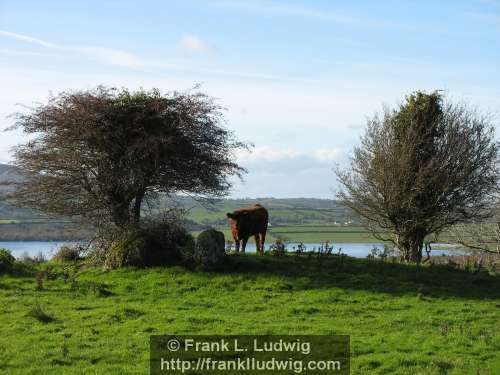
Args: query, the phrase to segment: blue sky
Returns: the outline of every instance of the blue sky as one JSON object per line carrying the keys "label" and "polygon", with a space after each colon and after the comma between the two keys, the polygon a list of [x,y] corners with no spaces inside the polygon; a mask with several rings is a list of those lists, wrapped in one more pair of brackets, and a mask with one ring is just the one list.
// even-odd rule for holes
{"label": "blue sky", "polygon": [[[254,144],[253,153],[238,153],[237,158],[249,171],[244,182],[236,182],[232,195],[240,197],[334,197],[335,178],[331,168],[337,163],[343,164],[362,133],[366,118],[380,110],[383,104],[394,105],[412,90],[443,89],[453,100],[464,100],[495,115],[498,124],[500,105],[500,0],[440,1],[242,1],[204,0],[166,1],[0,1],[0,127],[6,127],[13,122],[6,115],[20,109],[15,103],[28,104],[46,100],[50,92],[72,89],[88,89],[100,84],[119,87],[144,88],[157,87],[163,91],[186,90],[201,82],[203,92],[218,98],[220,104],[226,108],[227,125],[240,139]],[[23,140],[20,133],[8,132],[0,136],[0,161],[9,162],[9,148]]]}

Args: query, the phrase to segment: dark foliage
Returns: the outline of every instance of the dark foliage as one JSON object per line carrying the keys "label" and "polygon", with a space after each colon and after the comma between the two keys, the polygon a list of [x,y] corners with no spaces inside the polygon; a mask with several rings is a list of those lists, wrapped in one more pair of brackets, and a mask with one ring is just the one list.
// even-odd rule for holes
{"label": "dark foliage", "polygon": [[57,262],[75,262],[81,259],[81,255],[84,249],[78,245],[64,245],[58,249],[58,250],[51,259]]}
{"label": "dark foliage", "polygon": [[11,255],[10,251],[2,248],[0,248],[0,274],[5,273],[11,272],[14,266],[15,262],[15,258]]}
{"label": "dark foliage", "polygon": [[200,93],[174,93],[163,96],[158,90],[130,92],[125,89],[119,90],[100,87],[94,90],[62,93],[18,116],[14,128],[20,128],[32,139],[15,149],[15,164],[28,178],[15,184],[17,188],[12,197],[16,204],[49,213],[88,219],[93,223],[112,223],[121,228],[139,225],[144,200],[159,193],[189,193],[200,196],[218,197],[225,194],[230,185],[228,177],[241,174],[243,170],[233,160],[233,151],[246,145],[236,141],[231,133],[223,127],[221,109],[212,98]]}
{"label": "dark foliage", "polygon": [[117,268],[131,266],[140,267],[159,266],[178,263],[192,256],[195,243],[194,239],[176,219],[167,219],[160,221],[144,222],[138,227],[115,231],[105,230],[96,238],[87,258],[90,263],[108,268]]}

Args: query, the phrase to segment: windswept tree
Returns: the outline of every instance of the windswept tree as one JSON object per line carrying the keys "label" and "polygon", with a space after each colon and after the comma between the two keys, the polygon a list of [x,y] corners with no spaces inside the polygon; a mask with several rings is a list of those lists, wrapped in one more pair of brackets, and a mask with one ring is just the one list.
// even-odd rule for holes
{"label": "windswept tree", "polygon": [[236,141],[232,133],[224,127],[221,109],[212,98],[200,93],[174,93],[163,95],[157,90],[131,92],[125,89],[99,87],[91,91],[64,92],[25,113],[18,114],[14,128],[21,128],[30,140],[14,149],[15,164],[29,178],[19,183],[12,197],[18,204],[48,213],[80,217],[96,223],[110,222],[121,228],[140,225],[141,209],[146,195],[158,193],[189,193],[196,196],[215,197],[223,196],[230,187],[229,176],[240,175],[245,171],[234,162],[233,151],[246,145]]}
{"label": "windswept tree", "polygon": [[[458,223],[484,219],[490,215],[494,204],[499,175],[497,165],[498,144],[494,141],[494,129],[488,116],[484,116],[464,105],[445,102],[439,92],[428,93],[416,92],[406,97],[405,101],[397,109],[385,109],[383,114],[369,120],[360,146],[355,147],[349,169],[337,169],[337,176],[342,188],[339,195],[346,205],[360,215],[375,236],[380,239],[392,241],[401,251],[405,260],[417,262],[421,261],[423,244],[426,237]],[[385,238],[383,232],[391,234]]]}

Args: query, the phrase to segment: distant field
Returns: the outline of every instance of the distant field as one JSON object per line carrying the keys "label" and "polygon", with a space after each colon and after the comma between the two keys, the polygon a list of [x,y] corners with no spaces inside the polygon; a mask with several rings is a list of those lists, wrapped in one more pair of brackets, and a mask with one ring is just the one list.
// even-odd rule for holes
{"label": "distant field", "polygon": [[281,224],[285,223],[296,224],[327,224],[342,223],[351,219],[351,216],[343,206],[339,202],[332,200],[308,199],[285,199],[264,198],[260,199],[225,200],[212,204],[201,204],[192,200],[180,202],[180,206],[188,210],[188,218],[199,223],[222,223],[226,218],[226,213],[257,203],[261,204],[268,209],[270,217],[271,224]]}
{"label": "distant field", "polygon": [[[231,239],[227,223],[226,213],[256,203],[260,203],[268,209],[270,225],[267,236],[267,243],[273,242],[278,237],[284,238],[290,242],[362,242],[373,242],[377,240],[357,223],[357,219],[344,208],[339,202],[332,200],[308,199],[304,198],[286,199],[263,198],[261,199],[231,200],[225,200],[212,205],[201,205],[193,201],[184,202],[183,206],[188,209],[187,218],[193,222],[208,227],[213,227],[224,232],[226,239]],[[195,235],[200,231],[194,231]]]}
{"label": "distant field", "polygon": [[3,224],[16,224],[20,223],[20,221],[12,219],[0,219],[0,225]]}
{"label": "distant field", "polygon": [[[269,228],[266,239],[267,243],[273,242],[278,238],[283,238],[288,242],[300,242],[309,243],[324,242],[328,241],[332,243],[361,243],[380,242],[362,227],[338,227],[297,225],[295,226],[281,226]],[[217,226],[216,228],[224,233],[226,240],[232,240],[228,225],[224,226]],[[191,232],[196,236],[200,231]]]}

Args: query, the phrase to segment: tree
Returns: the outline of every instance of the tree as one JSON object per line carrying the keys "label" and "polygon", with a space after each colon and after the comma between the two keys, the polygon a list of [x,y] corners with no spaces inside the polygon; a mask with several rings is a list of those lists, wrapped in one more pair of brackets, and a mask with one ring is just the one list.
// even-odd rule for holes
{"label": "tree", "polygon": [[[493,126],[488,118],[462,104],[445,103],[440,92],[427,93],[416,92],[406,97],[405,101],[396,109],[385,109],[383,115],[370,119],[360,145],[354,149],[349,169],[336,171],[339,182],[342,188],[339,194],[346,206],[358,213],[377,238],[393,242],[401,251],[406,261],[420,262],[425,237],[461,222],[484,219],[491,214],[499,175],[497,165],[498,144],[494,140]],[[383,232],[390,233],[389,237],[383,236]]]}
{"label": "tree", "polygon": [[476,252],[496,254],[500,254],[500,211],[498,205],[494,209],[494,215],[485,222],[459,224],[453,227],[451,234],[454,241]]}
{"label": "tree", "polygon": [[224,195],[230,187],[229,176],[240,175],[245,171],[234,162],[233,154],[236,149],[247,146],[235,140],[233,134],[221,126],[222,118],[221,109],[212,98],[200,93],[175,93],[163,95],[157,90],[131,92],[125,89],[99,87],[91,91],[64,92],[50,99],[47,104],[39,104],[26,113],[17,114],[17,120],[13,128],[20,128],[32,139],[14,149],[15,165],[27,175],[28,179],[18,185],[13,197],[17,204],[53,214],[76,216],[96,222],[110,222],[121,228],[140,225],[141,208],[147,194],[184,192],[199,196],[219,197]]}

